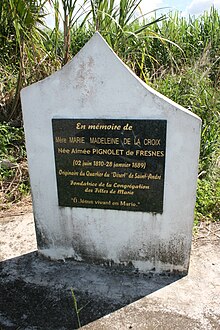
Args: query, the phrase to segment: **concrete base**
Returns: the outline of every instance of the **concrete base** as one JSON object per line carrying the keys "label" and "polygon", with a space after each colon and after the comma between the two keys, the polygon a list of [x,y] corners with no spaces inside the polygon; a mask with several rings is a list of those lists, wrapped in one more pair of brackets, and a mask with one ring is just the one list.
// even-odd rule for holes
{"label": "concrete base", "polygon": [[[146,276],[133,273],[129,274],[119,269],[108,268],[71,261],[63,262],[50,261],[38,256],[36,252],[32,252],[36,248],[32,214],[6,219],[0,222],[1,246],[0,260],[8,259],[0,263],[0,330],[23,330],[67,330],[77,328],[78,324],[71,289],[73,288],[79,309],[83,307],[80,313],[80,320],[85,330],[117,329],[122,330],[129,329],[142,330],[170,330],[205,330],[220,329],[220,274],[219,225],[205,231],[193,246],[189,274],[184,277],[170,277],[165,274],[161,276],[150,274]],[[19,256],[26,252],[30,254]]]}

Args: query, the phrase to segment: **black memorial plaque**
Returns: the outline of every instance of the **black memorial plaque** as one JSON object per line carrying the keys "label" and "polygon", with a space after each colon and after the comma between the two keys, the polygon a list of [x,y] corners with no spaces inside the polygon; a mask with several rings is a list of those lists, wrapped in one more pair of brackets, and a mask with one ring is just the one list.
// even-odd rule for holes
{"label": "black memorial plaque", "polygon": [[166,141],[166,120],[141,120],[119,119],[52,119],[53,131],[58,197],[59,206],[68,207],[82,207],[159,213],[163,213],[164,178]]}

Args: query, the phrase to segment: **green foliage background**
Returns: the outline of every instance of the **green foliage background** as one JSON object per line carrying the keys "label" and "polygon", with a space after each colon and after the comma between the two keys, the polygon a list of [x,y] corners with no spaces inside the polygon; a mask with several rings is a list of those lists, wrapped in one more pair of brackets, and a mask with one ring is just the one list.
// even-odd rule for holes
{"label": "green foliage background", "polygon": [[[35,0],[1,0],[0,5],[0,119],[2,123],[0,130],[0,161],[6,159],[17,166],[8,168],[1,165],[0,169],[1,181],[1,207],[5,207],[8,201],[15,202],[30,190],[26,172],[16,181],[16,176],[23,171],[26,160],[20,103],[20,91],[23,87],[48,76],[70,60],[83,46],[97,29],[117,54],[142,80],[169,98],[202,117],[202,130],[196,210],[196,223],[201,220],[219,220],[220,200],[220,186],[219,182],[220,166],[220,127],[219,123],[220,101],[220,15],[214,8],[198,17],[183,17],[177,12],[169,12],[165,15],[159,15],[156,10],[154,15],[143,15],[139,6],[142,0],[120,0],[119,5],[113,0],[86,0],[79,11],[78,0],[62,0],[60,5],[58,0],[45,1]],[[55,26],[53,30],[49,29],[45,24],[45,3],[50,3],[55,12]],[[14,189],[10,182],[17,182]],[[60,30],[60,24],[63,24],[63,31]],[[19,129],[12,126],[22,126]],[[20,190],[20,195],[14,192]],[[63,10],[64,16],[60,15]]]}

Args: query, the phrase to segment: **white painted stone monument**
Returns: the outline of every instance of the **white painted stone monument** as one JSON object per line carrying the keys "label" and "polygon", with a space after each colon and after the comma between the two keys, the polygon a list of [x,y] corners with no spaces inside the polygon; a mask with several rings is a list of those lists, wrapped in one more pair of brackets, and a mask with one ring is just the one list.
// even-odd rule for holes
{"label": "white painted stone monument", "polygon": [[199,151],[201,119],[194,114],[171,101],[142,82],[116,55],[109,47],[98,32],[93,37],[73,59],[59,71],[49,77],[22,90],[21,95],[35,220],[39,253],[54,259],[73,258],[80,261],[130,266],[144,272],[153,270],[157,272],[170,271],[187,272],[189,261],[196,194],[197,171]]}

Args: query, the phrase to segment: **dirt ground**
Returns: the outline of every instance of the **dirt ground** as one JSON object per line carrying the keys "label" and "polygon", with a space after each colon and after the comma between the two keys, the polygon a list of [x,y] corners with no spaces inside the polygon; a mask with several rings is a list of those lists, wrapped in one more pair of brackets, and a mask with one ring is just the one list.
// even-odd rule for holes
{"label": "dirt ground", "polygon": [[[2,293],[0,297],[4,299],[12,312],[7,314],[7,308],[3,303],[0,309],[0,330],[15,329],[52,329],[73,329],[77,327],[72,325],[72,307],[68,310],[69,302],[61,297],[61,293],[71,287],[73,277],[77,283],[76,288],[80,293],[78,297],[86,304],[85,297],[90,301],[90,306],[82,311],[82,320],[85,330],[115,329],[122,330],[128,329],[167,330],[220,330],[220,223],[201,223],[194,233],[189,273],[186,277],[177,279],[161,278],[130,278],[110,271],[84,265],[80,265],[67,262],[60,267],[56,262],[47,265],[48,261],[38,260],[34,252],[37,248],[31,203],[30,198],[26,201],[0,213],[0,264],[2,268],[0,279]],[[56,310],[57,303],[65,305],[66,317]],[[33,311],[36,302],[43,308],[38,317]],[[30,269],[29,273],[24,269],[28,265]],[[25,304],[19,306],[22,299]],[[56,325],[52,323],[55,317]],[[42,302],[42,298],[46,305],[46,308]],[[22,257],[28,253],[27,258]],[[100,297],[96,298],[99,291]],[[69,323],[67,321],[70,314]]]}

